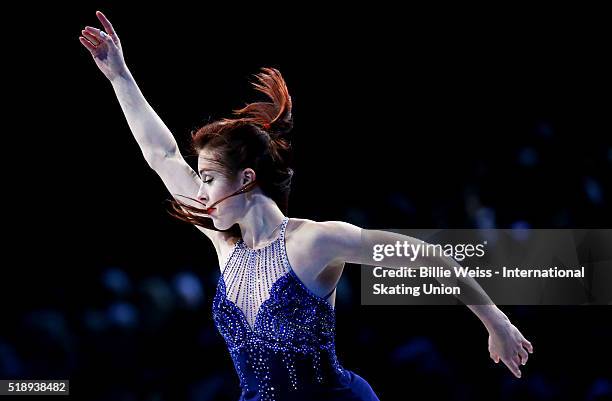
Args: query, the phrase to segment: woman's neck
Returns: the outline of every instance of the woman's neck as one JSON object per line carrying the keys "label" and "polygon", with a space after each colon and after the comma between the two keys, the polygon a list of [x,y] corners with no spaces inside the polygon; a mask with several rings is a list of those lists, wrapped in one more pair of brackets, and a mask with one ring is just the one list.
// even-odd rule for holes
{"label": "woman's neck", "polygon": [[278,237],[278,228],[282,222],[285,216],[274,201],[261,193],[253,193],[245,214],[242,219],[238,222],[243,240],[246,245],[251,248],[260,248],[271,242]]}

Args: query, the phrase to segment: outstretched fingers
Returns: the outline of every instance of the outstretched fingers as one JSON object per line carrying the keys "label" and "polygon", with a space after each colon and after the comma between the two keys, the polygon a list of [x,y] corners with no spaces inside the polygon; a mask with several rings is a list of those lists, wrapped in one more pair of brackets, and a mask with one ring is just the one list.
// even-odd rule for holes
{"label": "outstretched fingers", "polygon": [[519,378],[521,377],[521,371],[520,371],[518,366],[520,366],[512,359],[502,359],[503,362],[516,377]]}
{"label": "outstretched fingers", "polygon": [[80,42],[93,54],[93,53],[96,49],[96,47],[88,40],[84,37],[82,36],[80,37],[79,38]]}
{"label": "outstretched fingers", "polygon": [[98,42],[102,42],[103,40],[102,36],[102,32],[100,29],[89,26],[86,26],[84,31],[86,32],[95,38]]}
{"label": "outstretched fingers", "polygon": [[111,23],[110,22],[102,12],[98,11],[95,13],[99,20],[102,24],[106,32],[113,40],[117,45],[119,41],[119,40],[117,35]]}
{"label": "outstretched fingers", "polygon": [[523,348],[521,346],[518,352],[521,364],[524,365],[527,363],[528,359],[528,354],[526,350]]}
{"label": "outstretched fingers", "polygon": [[96,47],[100,44],[100,40],[97,37],[85,30],[82,30],[81,32],[83,37],[87,39],[92,44]]}
{"label": "outstretched fingers", "polygon": [[83,32],[84,36],[87,34],[86,38],[90,40],[96,47],[103,43],[107,43],[110,47],[115,47],[113,40],[105,31],[93,27],[87,26]]}
{"label": "outstretched fingers", "polygon": [[102,30],[90,26],[86,26],[81,32],[80,42],[89,50],[94,57],[98,57],[98,52],[97,52],[104,43],[107,43],[109,46],[114,47],[113,40],[107,33]]}

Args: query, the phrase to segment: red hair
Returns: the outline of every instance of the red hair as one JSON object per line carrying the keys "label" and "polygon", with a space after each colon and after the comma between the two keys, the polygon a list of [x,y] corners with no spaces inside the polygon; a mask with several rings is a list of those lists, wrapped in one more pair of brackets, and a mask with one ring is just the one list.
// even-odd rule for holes
{"label": "red hair", "polygon": [[[255,75],[257,81],[252,83],[256,90],[266,95],[271,101],[250,103],[241,109],[233,111],[235,118],[225,118],[205,125],[192,133],[191,149],[197,154],[206,147],[215,156],[210,161],[218,165],[220,170],[229,178],[233,178],[242,169],[249,167],[256,172],[258,184],[262,192],[274,200],[285,215],[288,211],[288,199],[293,171],[289,166],[291,155],[291,143],[287,137],[293,126],[291,98],[284,80],[279,71],[273,68],[262,68],[262,72]],[[169,214],[181,220],[206,228],[217,230],[209,217],[202,216],[205,209],[197,207],[172,199]],[[240,236],[239,229],[236,225],[229,230],[233,236]],[[200,204],[198,200],[189,197],[185,197]]]}

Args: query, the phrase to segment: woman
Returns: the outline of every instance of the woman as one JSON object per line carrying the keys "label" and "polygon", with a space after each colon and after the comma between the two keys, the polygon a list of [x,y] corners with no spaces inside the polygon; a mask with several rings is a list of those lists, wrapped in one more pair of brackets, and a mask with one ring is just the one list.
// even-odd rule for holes
{"label": "woman", "polygon": [[[342,367],[335,355],[334,338],[335,320],[334,293],[345,263],[373,264],[362,251],[361,240],[362,228],[340,221],[321,222],[286,217],[292,172],[289,166],[290,144],[287,135],[292,126],[292,103],[285,83],[278,70],[264,69],[257,77],[256,89],[266,94],[271,101],[250,104],[235,112],[236,118],[209,123],[193,134],[193,146],[198,155],[198,174],[185,162],[171,133],[144,98],[125,64],[119,38],[104,14],[96,12],[104,30],[86,26],[79,40],[90,52],[99,68],[111,82],[129,125],[150,167],[156,171],[174,197],[171,214],[193,224],[210,239],[217,253],[221,271],[213,306],[215,324],[227,343],[242,389],[241,400],[377,400],[375,393],[365,379]],[[516,376],[520,377],[519,365],[525,363],[533,347],[494,304],[467,305],[481,320],[489,332],[489,355],[497,364],[501,359]],[[414,238],[392,233],[383,233],[390,242],[395,240],[415,242]],[[394,262],[388,261],[388,267],[397,267]]]}

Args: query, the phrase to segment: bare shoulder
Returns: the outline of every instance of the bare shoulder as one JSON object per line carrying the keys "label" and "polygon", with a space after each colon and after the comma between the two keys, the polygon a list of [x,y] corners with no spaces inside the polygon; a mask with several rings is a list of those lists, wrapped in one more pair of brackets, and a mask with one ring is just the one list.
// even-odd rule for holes
{"label": "bare shoulder", "polygon": [[327,255],[331,260],[338,259],[342,259],[347,256],[360,246],[362,230],[361,228],[352,224],[341,221],[317,221],[309,219],[295,218],[291,218],[287,227],[286,234],[287,241],[294,241],[305,248],[316,248],[320,254]]}
{"label": "bare shoulder", "polygon": [[[286,228],[286,238],[287,256],[293,269],[305,285],[316,295],[324,296],[334,289],[338,283],[343,272],[346,260],[342,256],[342,252],[338,250],[337,241],[342,235],[344,230],[351,230],[350,224],[336,221],[316,221],[308,219],[291,218]],[[329,300],[333,307],[335,303],[333,296]],[[351,226],[358,230],[358,227]]]}
{"label": "bare shoulder", "polygon": [[288,222],[286,227],[285,236],[287,240],[295,238],[301,240],[306,240],[316,234],[317,228],[322,223],[312,220],[308,219],[291,217]]}
{"label": "bare shoulder", "polygon": [[349,223],[341,221],[317,221],[309,219],[295,218],[292,217],[289,221],[287,228],[287,237],[294,234],[305,239],[309,238],[321,240],[332,240],[353,239],[357,236],[361,235],[361,228]]}
{"label": "bare shoulder", "polygon": [[[295,239],[301,242],[311,240],[330,240],[334,238],[345,238],[352,235],[360,235],[361,231],[360,227],[341,221],[316,221],[311,219],[291,217],[288,222],[285,234],[286,239]],[[238,239],[231,236],[226,233],[210,230],[206,231],[213,231],[213,235],[210,236],[213,243],[218,244],[232,248]]]}
{"label": "bare shoulder", "polygon": [[324,222],[308,219],[291,217],[287,225],[285,236],[287,240],[294,240],[294,239],[304,245],[309,242],[316,242],[330,227],[329,222]]}

